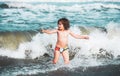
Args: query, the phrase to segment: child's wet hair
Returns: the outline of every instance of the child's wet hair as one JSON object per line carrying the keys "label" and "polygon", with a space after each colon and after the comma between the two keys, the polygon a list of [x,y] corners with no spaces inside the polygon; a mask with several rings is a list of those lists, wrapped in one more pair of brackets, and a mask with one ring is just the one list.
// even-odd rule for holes
{"label": "child's wet hair", "polygon": [[65,30],[68,30],[70,28],[70,24],[68,19],[66,18],[62,18],[58,20],[58,25],[60,21],[63,25]]}

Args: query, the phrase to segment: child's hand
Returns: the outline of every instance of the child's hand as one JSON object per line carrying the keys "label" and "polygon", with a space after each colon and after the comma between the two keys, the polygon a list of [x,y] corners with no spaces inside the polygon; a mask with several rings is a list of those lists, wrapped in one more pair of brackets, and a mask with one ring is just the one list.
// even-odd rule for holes
{"label": "child's hand", "polygon": [[42,31],[43,34],[44,32],[44,30],[40,30]]}
{"label": "child's hand", "polygon": [[89,36],[84,36],[84,39],[89,39]]}
{"label": "child's hand", "polygon": [[44,33],[44,30],[42,29],[40,29],[40,33]]}

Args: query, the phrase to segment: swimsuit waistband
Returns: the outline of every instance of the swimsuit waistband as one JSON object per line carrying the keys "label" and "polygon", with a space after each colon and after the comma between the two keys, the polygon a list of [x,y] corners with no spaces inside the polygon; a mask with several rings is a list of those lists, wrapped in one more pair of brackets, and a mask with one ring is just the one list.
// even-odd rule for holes
{"label": "swimsuit waistband", "polygon": [[67,45],[65,48],[61,48],[56,46],[55,49],[55,51],[59,51],[62,52],[67,50],[68,49],[69,49]]}

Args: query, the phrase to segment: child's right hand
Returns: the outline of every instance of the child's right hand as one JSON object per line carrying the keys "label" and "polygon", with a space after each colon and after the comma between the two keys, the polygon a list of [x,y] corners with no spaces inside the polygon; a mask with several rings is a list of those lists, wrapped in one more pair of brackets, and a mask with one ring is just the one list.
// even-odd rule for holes
{"label": "child's right hand", "polygon": [[84,39],[89,39],[89,36],[85,36]]}
{"label": "child's right hand", "polygon": [[40,33],[44,33],[44,30],[42,29],[40,29]]}

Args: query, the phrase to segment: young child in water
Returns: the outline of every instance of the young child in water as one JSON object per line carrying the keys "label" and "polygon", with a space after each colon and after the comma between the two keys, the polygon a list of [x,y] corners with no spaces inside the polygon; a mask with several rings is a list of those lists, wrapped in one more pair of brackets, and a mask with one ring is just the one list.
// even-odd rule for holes
{"label": "young child in water", "polygon": [[62,18],[58,20],[58,29],[52,30],[42,30],[43,34],[44,33],[50,34],[57,33],[57,39],[56,46],[54,52],[54,57],[53,62],[55,65],[58,61],[60,54],[62,54],[64,61],[65,64],[68,64],[69,63],[69,59],[68,44],[68,36],[70,35],[74,37],[74,38],[81,39],[88,39],[90,38],[86,35],[79,35],[75,34],[70,30],[69,29],[70,27],[69,20],[65,18]]}

